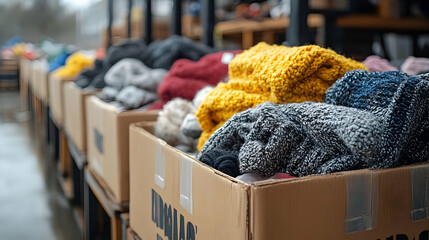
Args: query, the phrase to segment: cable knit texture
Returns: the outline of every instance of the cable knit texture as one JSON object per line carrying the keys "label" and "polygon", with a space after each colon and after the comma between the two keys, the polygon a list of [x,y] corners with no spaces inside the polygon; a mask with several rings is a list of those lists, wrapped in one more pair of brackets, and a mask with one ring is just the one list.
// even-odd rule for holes
{"label": "cable knit texture", "polygon": [[326,103],[317,103],[311,102],[284,104],[279,105],[267,102],[246,111],[236,114],[211,136],[201,151],[200,158],[214,149],[221,149],[231,154],[237,154],[240,173],[257,173],[267,177],[281,171],[296,176],[328,173],[365,168],[387,168],[418,162],[427,161],[429,156],[429,75],[415,77],[399,72],[368,72],[359,70],[349,72],[326,92]]}
{"label": "cable knit texture", "polygon": [[198,149],[200,149],[211,134],[235,114],[258,105],[266,101],[277,103],[312,101],[323,101],[325,92],[336,80],[340,78],[348,71],[356,69],[367,69],[363,64],[337,54],[331,50],[312,45],[299,47],[271,46],[265,43],[260,43],[234,58],[229,65],[229,83],[219,83],[216,87],[206,98],[197,111],[196,115],[201,125],[203,132],[199,140]]}
{"label": "cable knit texture", "polygon": [[161,84],[158,90],[158,94],[162,103],[154,105],[153,107],[162,108],[162,105],[175,98],[182,98],[188,100],[192,100],[197,92],[204,87],[209,85],[214,86],[227,77],[228,73],[228,62],[223,62],[222,59],[225,54],[233,56],[242,52],[243,51],[224,51],[226,52],[221,52],[209,54],[203,57],[198,62],[186,59],[180,59],[175,62],[162,83]]}

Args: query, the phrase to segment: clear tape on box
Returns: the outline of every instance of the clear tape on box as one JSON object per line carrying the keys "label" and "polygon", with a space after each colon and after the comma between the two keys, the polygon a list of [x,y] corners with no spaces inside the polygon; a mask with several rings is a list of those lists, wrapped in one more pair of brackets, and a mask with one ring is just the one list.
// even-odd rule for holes
{"label": "clear tape on box", "polygon": [[192,185],[192,170],[193,160],[187,156],[183,155],[181,159],[180,185],[180,202],[183,208],[187,210],[190,214],[192,214],[193,206]]}
{"label": "clear tape on box", "polygon": [[345,224],[345,229],[346,233],[351,233],[369,230],[376,228],[377,224],[378,202],[378,178],[376,174],[369,173],[365,174],[352,174],[347,176],[347,206]]}
{"label": "clear tape on box", "polygon": [[426,219],[429,219],[429,166],[417,166],[412,169],[412,204],[411,217],[413,222]]}
{"label": "clear tape on box", "polygon": [[155,171],[154,182],[163,189],[164,189],[165,185],[165,162],[163,149],[166,144],[167,143],[161,140],[158,140],[156,144],[156,150],[155,155],[156,153],[155,160]]}

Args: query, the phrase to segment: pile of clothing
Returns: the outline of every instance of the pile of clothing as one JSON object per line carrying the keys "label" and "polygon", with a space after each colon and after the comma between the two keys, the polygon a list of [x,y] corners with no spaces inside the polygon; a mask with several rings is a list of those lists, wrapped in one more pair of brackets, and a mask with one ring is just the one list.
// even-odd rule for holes
{"label": "pile of clothing", "polygon": [[398,71],[399,69],[403,72],[411,75],[415,75],[424,74],[429,72],[429,58],[419,58],[411,56],[408,57],[404,60],[395,60],[391,62],[378,56],[373,55],[368,57],[367,57],[363,63],[367,66],[370,71],[381,71],[379,72],[388,71]]}
{"label": "pile of clothing", "polygon": [[161,110],[154,128],[154,135],[162,139],[174,147],[191,155],[196,155],[196,148],[198,140],[202,132],[200,125],[195,115],[195,111],[201,104],[209,93],[213,90],[213,86],[206,86],[197,92],[192,102],[181,98],[175,98],[164,105],[162,111]]}
{"label": "pile of clothing", "polygon": [[82,72],[75,80],[76,85],[82,88],[95,89],[100,89],[106,87],[105,79],[104,79],[107,72],[111,67],[121,60],[125,58],[130,58],[137,59],[141,61],[145,50],[146,46],[142,41],[138,40],[127,40],[118,45],[112,46],[108,49],[107,53],[104,59],[100,59],[96,60],[93,68]]}
{"label": "pile of clothing", "polygon": [[252,109],[236,114],[210,137],[201,151],[198,159],[232,176],[247,173],[254,173],[264,176],[270,176],[280,172],[287,173],[296,176],[303,176],[366,168],[386,168],[427,161],[429,154],[429,74],[414,76],[397,71],[387,72],[368,72],[361,69],[347,73],[327,90],[324,103],[311,102],[280,104],[265,102]]}
{"label": "pile of clothing", "polygon": [[[159,99],[158,94],[158,87],[163,81],[168,71],[177,60],[184,61],[188,59],[196,61],[207,54],[216,51],[212,48],[195,43],[189,39],[179,36],[173,36],[167,39],[156,41],[147,46],[141,40],[130,40],[109,48],[104,59],[99,59],[95,60],[93,68],[82,72],[76,79],[75,82],[79,87],[89,89],[103,89],[98,95],[101,99],[109,102],[114,101],[115,105],[123,107],[125,109],[148,108],[151,104]],[[167,100],[162,100],[151,109],[162,109],[162,106],[171,99]],[[194,87],[194,93],[204,86],[199,86],[198,89]],[[193,96],[186,98],[192,100]]]}
{"label": "pile of clothing", "polygon": [[212,133],[220,127],[235,114],[258,105],[266,101],[277,103],[312,101],[323,102],[325,92],[335,81],[343,76],[347,71],[358,69],[368,69],[361,63],[344,57],[331,50],[312,45],[299,47],[271,46],[265,43],[260,43],[234,58],[229,65],[229,81],[225,83],[219,83],[197,110],[196,115],[203,131],[198,144],[200,150]]}
{"label": "pile of clothing", "polygon": [[72,54],[72,55],[68,57],[64,66],[60,67],[56,70],[54,72],[55,75],[62,78],[71,78],[75,77],[83,70],[92,67],[94,62],[95,57],[95,53],[90,52],[79,51]]}
{"label": "pile of clothing", "polygon": [[207,54],[198,61],[194,61],[187,59],[180,59],[175,62],[162,83],[159,88],[158,93],[160,100],[151,105],[150,109],[162,109],[163,105],[175,98],[182,98],[191,101],[199,90],[207,86],[215,86],[220,82],[226,82],[228,78],[228,63],[237,55],[243,51],[222,51],[215,53]]}
{"label": "pile of clothing", "polygon": [[121,60],[110,68],[109,70],[105,75],[104,80],[107,85],[97,96],[105,101],[117,101],[126,109],[135,109],[151,103],[158,99],[157,92],[159,85],[162,81],[167,73],[167,71],[163,69],[151,69],[146,66],[139,60],[130,58],[126,58]]}

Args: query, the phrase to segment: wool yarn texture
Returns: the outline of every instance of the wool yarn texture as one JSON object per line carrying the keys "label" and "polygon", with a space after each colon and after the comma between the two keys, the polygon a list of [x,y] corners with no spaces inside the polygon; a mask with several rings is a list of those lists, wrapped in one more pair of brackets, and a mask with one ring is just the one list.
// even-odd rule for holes
{"label": "wool yarn texture", "polygon": [[195,107],[193,105],[190,101],[184,99],[176,98],[164,105],[163,110],[159,112],[159,117],[158,115],[157,121],[154,127],[154,135],[162,139],[172,146],[183,145],[192,146],[196,146],[196,140],[192,138],[186,136],[180,131],[180,127],[187,114],[195,111]]}
{"label": "wool yarn texture", "polygon": [[427,161],[429,154],[429,74],[413,76],[398,71],[381,73],[361,71],[351,71],[333,85],[326,93],[325,102],[337,105],[340,105],[370,111],[381,118],[383,122],[383,137],[385,140],[381,149],[383,157],[370,162],[370,166],[375,168],[392,167],[419,162]]}
{"label": "wool yarn texture", "polygon": [[154,134],[173,146],[189,153],[195,152],[198,139],[201,134],[202,130],[196,117],[195,112],[198,105],[213,88],[210,86],[206,86],[197,92],[193,102],[186,100],[187,99],[175,98],[164,105],[163,109],[159,114],[155,127]]}
{"label": "wool yarn texture", "polygon": [[160,84],[164,78],[167,72],[161,69],[154,71],[146,66],[140,61],[135,59],[127,58],[121,60],[109,69],[105,76],[105,81],[108,86],[114,87],[118,89],[122,89],[123,87],[133,85],[143,89],[156,92]]}
{"label": "wool yarn texture", "polygon": [[216,52],[213,48],[200,44],[198,44],[187,38],[180,36],[174,35],[164,40],[158,40],[151,43],[147,48],[143,57],[143,62],[148,66],[152,68],[160,68],[169,70],[177,59],[189,59],[194,61],[198,61],[202,57],[210,53]]}
{"label": "wool yarn texture", "polygon": [[198,150],[202,147],[211,134],[235,114],[267,101],[278,103],[313,101],[321,102],[324,98],[324,93],[333,83],[347,72],[356,69],[367,69],[364,64],[347,58],[338,54],[331,50],[312,45],[298,47],[272,46],[265,43],[260,43],[250,49],[245,51],[234,58],[229,65],[229,81],[225,83],[219,83],[197,110],[196,114],[203,131],[198,144]]}
{"label": "wool yarn texture", "polygon": [[199,160],[204,163],[228,175],[233,177],[237,177],[240,174],[238,164],[238,156],[235,154],[230,153],[222,149],[213,149],[209,151],[207,151],[204,155],[203,154]]}
{"label": "wool yarn texture", "polygon": [[373,55],[372,56],[368,56],[364,61],[363,63],[369,70],[370,71],[377,71],[381,72],[388,71],[397,71],[398,69],[390,64],[388,60],[378,57],[380,56]]}
{"label": "wool yarn texture", "polygon": [[[126,109],[135,109],[153,102],[157,100],[158,98],[156,91],[167,73],[164,69],[151,69],[147,67],[139,60],[130,58],[126,58],[121,60],[109,69],[105,76],[105,81],[109,88],[113,88],[119,91],[115,99],[115,100],[120,102]],[[114,91],[110,91],[106,92],[102,92],[99,96],[105,99],[111,99]]]}
{"label": "wool yarn texture", "polygon": [[57,76],[63,78],[68,78],[77,76],[81,71],[87,68],[89,68],[93,66],[94,58],[89,57],[84,54],[80,52],[76,52],[67,58],[66,63],[63,67],[58,68],[54,73]]}
{"label": "wool yarn texture", "polygon": [[258,106],[235,115],[211,136],[201,151],[200,158],[213,149],[221,149],[229,153],[238,155],[238,164],[240,173],[255,173],[265,176],[270,176],[278,172],[282,172],[297,176],[328,173],[365,168],[385,168],[426,161],[429,155],[429,139],[426,135],[429,131],[429,76],[414,77],[400,72],[383,72],[351,71],[333,85],[326,93],[326,103],[305,102],[301,103],[277,104],[266,102]]}
{"label": "wool yarn texture", "polygon": [[402,71],[408,74],[415,75],[416,75],[429,71],[429,58],[418,58],[411,56],[409,56],[404,62],[401,66],[401,71]]}
{"label": "wool yarn texture", "polygon": [[115,99],[127,108],[131,109],[135,109],[150,103],[158,99],[158,97],[156,93],[152,92],[132,86],[128,86],[124,88],[118,93],[118,94]]}
{"label": "wool yarn texture", "polygon": [[[180,127],[180,131],[186,136],[197,139],[199,138],[202,132],[202,130],[197,118],[195,115],[195,112],[192,112],[187,114],[187,115],[184,119]],[[199,106],[204,100],[207,95],[214,89],[212,86],[206,86],[197,92],[192,102],[196,110]]]}
{"label": "wool yarn texture", "polygon": [[243,51],[224,51],[215,53],[207,54],[198,61],[194,61],[187,59],[179,59],[174,63],[158,90],[158,94],[162,103],[154,105],[153,107],[162,108],[162,105],[175,98],[180,98],[188,100],[192,100],[197,92],[205,86],[215,86],[226,78],[228,74],[228,62],[236,55]]}

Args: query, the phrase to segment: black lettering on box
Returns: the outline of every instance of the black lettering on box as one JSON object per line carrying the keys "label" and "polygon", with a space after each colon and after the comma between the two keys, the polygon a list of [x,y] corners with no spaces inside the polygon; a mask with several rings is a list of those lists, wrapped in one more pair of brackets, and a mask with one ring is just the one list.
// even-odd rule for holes
{"label": "black lettering on box", "polygon": [[177,211],[178,210],[174,209],[174,226],[173,224],[174,228],[173,237],[174,240],[178,240],[178,230],[177,215]]}
{"label": "black lettering on box", "polygon": [[170,204],[167,208],[167,204],[165,202],[164,209],[164,236],[168,238],[168,240],[172,240],[172,211],[171,206]]}
{"label": "black lettering on box", "polygon": [[181,213],[180,215],[180,233],[179,240],[186,240],[185,237],[184,219],[184,217]]}
{"label": "black lettering on box", "polygon": [[187,240],[195,240],[195,233],[193,224],[190,222],[188,222],[187,225]]}
{"label": "black lettering on box", "polygon": [[156,222],[156,197],[157,193],[152,189],[152,220],[155,224]]}

